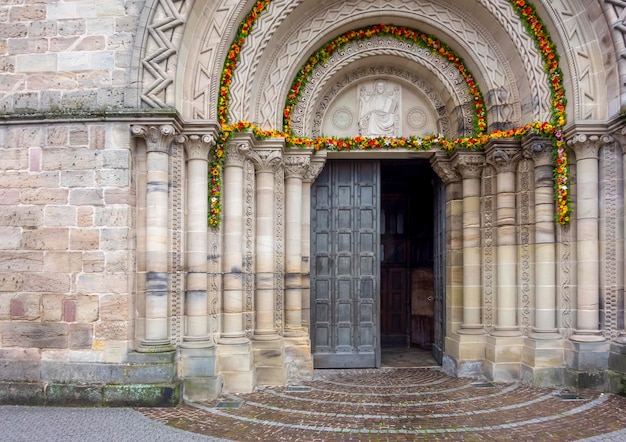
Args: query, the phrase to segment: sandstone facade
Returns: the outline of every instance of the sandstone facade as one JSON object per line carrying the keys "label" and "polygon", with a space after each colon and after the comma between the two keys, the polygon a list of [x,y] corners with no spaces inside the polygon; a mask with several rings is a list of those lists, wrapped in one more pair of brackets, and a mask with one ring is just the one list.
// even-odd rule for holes
{"label": "sandstone facade", "polygon": [[[220,144],[225,61],[238,57],[229,82],[228,123],[251,122],[260,130],[281,132],[288,123],[295,138],[358,137],[358,93],[371,93],[374,80],[384,78],[397,101],[395,131],[403,137],[427,137],[434,133],[451,140],[476,135],[476,99],[462,69],[470,70],[484,97],[488,134],[553,119],[555,94],[545,44],[515,7],[529,2],[501,0],[441,1],[340,1],[126,0],[30,1],[12,0],[0,8],[0,403],[174,404],[182,397],[197,400],[311,376],[318,330],[315,227],[311,233],[311,190],[327,161],[396,160],[430,165],[442,194],[440,202],[441,253],[432,266],[442,282],[438,290],[440,328],[435,331],[442,369],[458,376],[486,375],[495,380],[520,380],[533,384],[621,391],[626,368],[624,321],[624,176],[625,122],[624,1],[535,0],[532,12],[556,46],[567,104],[562,136],[568,150],[571,221],[560,225],[554,197],[554,141],[530,130],[517,137],[491,138],[478,150],[406,149],[355,150],[298,148],[280,136],[239,131],[228,140],[221,169],[219,226],[211,226],[207,219],[211,204],[211,168]],[[417,30],[445,44],[440,53],[409,38],[383,34],[346,40],[344,47],[319,63],[283,122],[289,93],[312,55],[346,31],[370,29],[382,23]],[[380,287],[375,279],[375,303],[380,301]],[[233,41],[243,43],[233,55]]]}

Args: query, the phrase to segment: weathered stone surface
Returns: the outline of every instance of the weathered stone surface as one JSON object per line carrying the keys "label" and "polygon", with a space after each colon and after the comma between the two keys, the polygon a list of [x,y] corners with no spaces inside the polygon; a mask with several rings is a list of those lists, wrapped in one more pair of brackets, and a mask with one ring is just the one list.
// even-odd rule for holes
{"label": "weathered stone surface", "polygon": [[178,405],[180,398],[180,385],[178,383],[166,385],[143,385],[139,384],[133,385],[108,385],[104,387],[104,399],[103,404],[106,406],[133,406],[168,407]]}
{"label": "weathered stone surface", "polygon": [[8,347],[19,347],[52,348],[67,348],[68,324],[58,323],[40,323],[18,322],[3,322],[0,326],[2,337],[2,345]]}
{"label": "weathered stone surface", "polygon": [[69,325],[69,336],[68,338],[69,348],[74,349],[90,349],[92,345],[93,337],[93,324],[79,324],[75,323]]}
{"label": "weathered stone surface", "polygon": [[13,405],[13,404],[37,406],[41,406],[45,404],[44,385],[40,383],[16,382],[0,382],[0,404]]}
{"label": "weathered stone surface", "polygon": [[67,406],[73,407],[79,406],[86,407],[101,406],[103,397],[102,386],[81,385],[71,384],[55,384],[53,383],[46,386],[46,406]]}

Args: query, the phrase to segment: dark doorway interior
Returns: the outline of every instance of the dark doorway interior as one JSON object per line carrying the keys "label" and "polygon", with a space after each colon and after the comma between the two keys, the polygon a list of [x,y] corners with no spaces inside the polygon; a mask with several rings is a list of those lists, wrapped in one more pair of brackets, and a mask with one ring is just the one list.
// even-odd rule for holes
{"label": "dark doorway interior", "polygon": [[433,219],[434,203],[434,176],[428,161],[381,161],[380,261],[381,295],[381,348],[408,347],[431,349],[434,341],[434,304],[435,297],[433,255],[434,223]]}

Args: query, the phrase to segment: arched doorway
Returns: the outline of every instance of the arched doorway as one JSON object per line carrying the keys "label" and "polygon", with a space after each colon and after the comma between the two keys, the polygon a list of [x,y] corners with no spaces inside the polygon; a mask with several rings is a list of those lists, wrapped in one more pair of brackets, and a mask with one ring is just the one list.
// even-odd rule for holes
{"label": "arched doorway", "polygon": [[325,168],[312,186],[311,199],[311,329],[312,350],[315,368],[354,368],[379,367],[384,349],[403,349],[416,348],[431,351],[439,363],[443,349],[443,313],[444,286],[435,282],[443,280],[444,261],[438,255],[437,240],[443,230],[442,217],[434,216],[441,213],[441,199],[435,197],[439,181],[426,160],[328,160]]}

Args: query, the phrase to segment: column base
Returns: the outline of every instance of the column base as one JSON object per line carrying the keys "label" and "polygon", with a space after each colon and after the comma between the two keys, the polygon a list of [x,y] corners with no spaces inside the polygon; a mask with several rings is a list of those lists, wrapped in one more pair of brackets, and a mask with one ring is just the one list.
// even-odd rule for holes
{"label": "column base", "polygon": [[311,380],[313,376],[313,360],[311,352],[310,340],[308,336],[290,337],[284,336],[285,363],[287,370],[287,382],[307,380]]}
{"label": "column base", "polygon": [[491,380],[498,381],[516,381],[520,379],[520,375],[522,356],[522,348],[524,341],[523,336],[492,336],[487,336],[486,351],[485,370],[486,374]]}
{"label": "column base", "polygon": [[168,340],[143,340],[139,346],[136,351],[140,353],[155,353],[172,352],[176,350],[176,347]]}
{"label": "column base", "polygon": [[214,347],[214,343],[211,342],[208,336],[206,337],[183,337],[183,342],[179,346],[179,348],[209,348]]}
{"label": "column base", "polygon": [[252,392],[256,384],[256,374],[254,368],[254,357],[251,344],[247,338],[243,338],[246,342],[234,343],[230,343],[233,341],[224,342],[221,339],[218,348],[219,362],[218,367],[223,379],[224,392],[235,393],[247,393]]}
{"label": "column base", "polygon": [[521,369],[521,380],[525,383],[537,387],[555,387],[563,384],[563,361],[564,357],[563,340],[558,335],[553,339],[547,339],[547,333],[543,334],[538,334],[540,338],[531,337],[524,340]]}
{"label": "column base", "polygon": [[257,385],[270,386],[276,386],[285,385],[287,377],[287,368],[285,362],[285,354],[283,341],[279,336],[275,335],[273,340],[265,339],[259,340],[253,337],[252,345],[254,357],[254,366],[256,373]]}
{"label": "column base", "polygon": [[564,385],[577,389],[586,389],[594,391],[603,392],[608,390],[608,372],[610,343],[606,341],[602,342],[578,342],[569,340],[564,343],[564,358],[565,362],[564,381]]}
{"label": "column base", "polygon": [[290,329],[286,328],[283,333],[284,338],[285,337],[303,337],[307,336],[307,335],[306,331],[302,328],[294,328]]}
{"label": "column base", "polygon": [[471,334],[467,335],[455,333],[445,338],[445,346],[446,352],[443,356],[442,361],[442,367],[445,373],[451,376],[462,377],[480,377],[484,376],[484,368],[486,337],[486,334]]}
{"label": "column base", "polygon": [[183,380],[183,399],[191,401],[201,401],[212,400],[217,398],[222,388],[222,377],[218,374],[217,359],[217,350],[215,346],[201,348],[197,347],[183,347],[181,344],[180,351],[180,375]]}
{"label": "column base", "polygon": [[459,334],[466,335],[478,335],[485,334],[485,330],[483,325],[481,324],[471,325],[473,324],[461,324],[461,328],[459,329],[457,333]]}
{"label": "column base", "polygon": [[606,340],[601,331],[599,330],[580,330],[576,329],[573,334],[570,338],[571,341],[580,342],[602,342]]}
{"label": "column base", "polygon": [[516,337],[521,336],[521,332],[519,327],[513,326],[496,326],[491,333],[492,336],[499,337]]}

